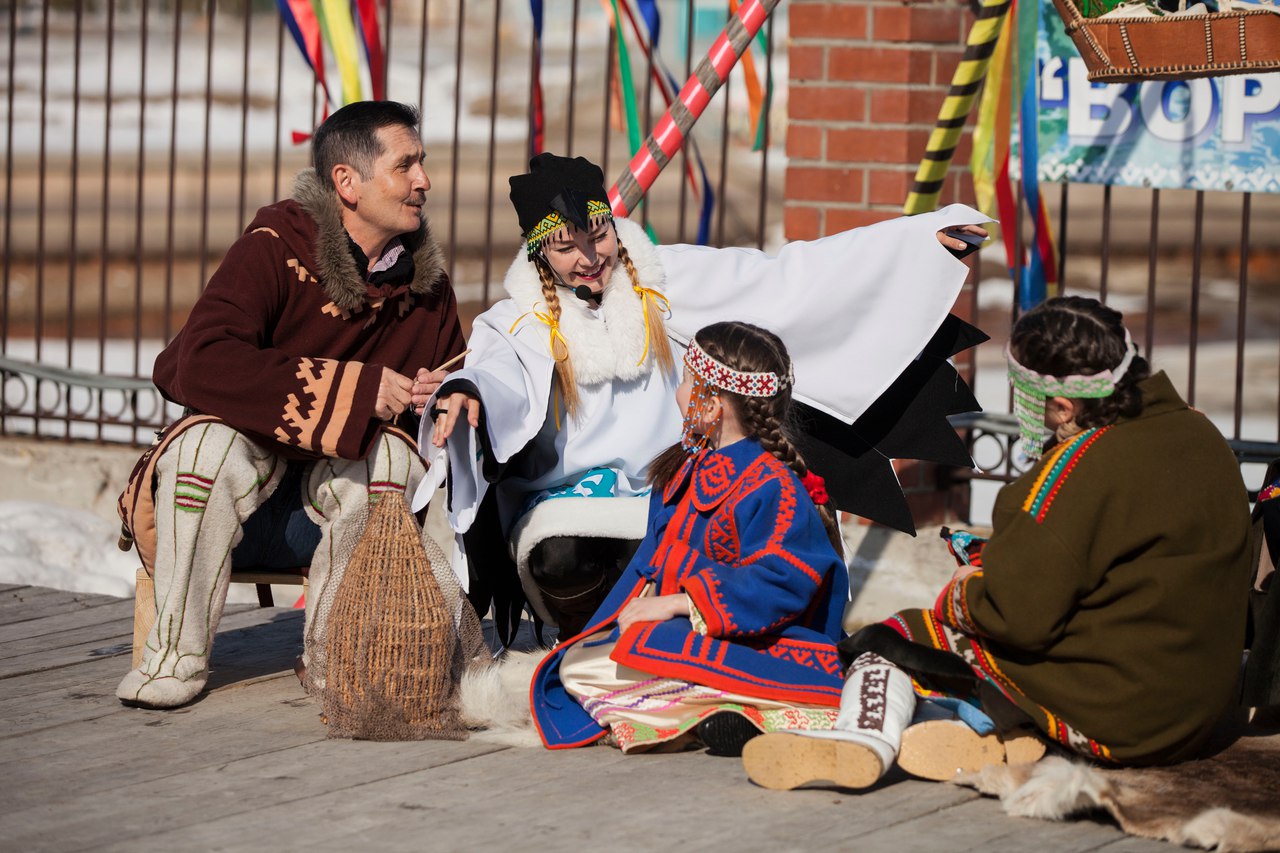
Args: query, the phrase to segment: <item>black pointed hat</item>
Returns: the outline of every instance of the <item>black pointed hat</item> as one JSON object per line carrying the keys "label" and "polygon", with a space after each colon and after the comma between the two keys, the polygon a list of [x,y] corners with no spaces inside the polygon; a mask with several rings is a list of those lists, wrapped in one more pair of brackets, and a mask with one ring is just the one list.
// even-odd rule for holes
{"label": "black pointed hat", "polygon": [[603,171],[584,157],[569,158],[542,152],[531,159],[528,173],[513,176],[509,179],[511,200],[517,213],[522,235],[526,236],[552,211],[558,213],[567,221],[586,231],[589,227],[588,201],[597,201],[608,204]]}

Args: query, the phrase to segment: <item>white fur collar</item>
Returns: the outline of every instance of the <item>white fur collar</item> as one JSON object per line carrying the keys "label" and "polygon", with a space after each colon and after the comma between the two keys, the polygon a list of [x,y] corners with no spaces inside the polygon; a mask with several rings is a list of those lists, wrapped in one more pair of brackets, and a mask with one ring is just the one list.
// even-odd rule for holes
{"label": "white fur collar", "polygon": [[[594,310],[563,287],[557,289],[561,310],[560,331],[566,341],[577,381],[587,387],[614,379],[629,380],[648,374],[653,364],[652,346],[644,359],[646,334],[642,302],[620,261],[605,289],[601,307]],[[627,219],[615,219],[619,241],[627,250],[643,286],[663,293],[665,274],[655,248],[641,226]],[[522,245],[504,280],[504,288],[522,313],[534,310],[545,311],[540,280],[535,267],[527,258],[526,248]],[[539,322],[530,316],[522,322]]]}

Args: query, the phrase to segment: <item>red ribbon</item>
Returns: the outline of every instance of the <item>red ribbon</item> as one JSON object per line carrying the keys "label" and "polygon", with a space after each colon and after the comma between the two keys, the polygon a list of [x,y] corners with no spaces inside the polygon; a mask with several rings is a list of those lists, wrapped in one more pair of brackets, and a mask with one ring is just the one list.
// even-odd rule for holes
{"label": "red ribbon", "polygon": [[825,488],[825,482],[823,478],[812,471],[809,471],[801,478],[801,482],[815,504],[820,505],[826,504],[829,500],[828,494]]}

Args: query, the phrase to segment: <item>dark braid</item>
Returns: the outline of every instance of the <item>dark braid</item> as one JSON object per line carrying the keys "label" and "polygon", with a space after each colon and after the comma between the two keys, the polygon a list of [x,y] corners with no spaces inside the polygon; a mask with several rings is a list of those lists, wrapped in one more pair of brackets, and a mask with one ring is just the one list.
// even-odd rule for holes
{"label": "dark braid", "polygon": [[[1010,346],[1015,358],[1027,368],[1049,376],[1091,375],[1117,367],[1125,355],[1123,318],[1119,312],[1087,297],[1067,296],[1048,300],[1020,318],[1011,332]],[[1143,406],[1142,394],[1139,383],[1151,374],[1148,361],[1136,355],[1112,395],[1103,398],[1081,399],[1081,412],[1075,422],[1083,429],[1110,425],[1122,417],[1131,418],[1141,413]]]}
{"label": "dark braid", "polygon": [[[748,372],[770,372],[784,378],[790,375],[790,359],[783,343],[775,334],[756,326],[739,322],[721,322],[705,327],[695,335],[697,342],[711,357],[733,369]],[[748,397],[717,389],[722,403],[732,406],[746,435],[757,440],[763,448],[785,464],[801,479],[808,473],[808,467],[792,438],[790,383],[785,383],[778,393],[770,397]],[[651,469],[655,487],[661,489],[676,475],[686,455],[678,444],[656,457]],[[828,501],[816,507],[836,553],[843,554],[842,542],[833,508]]]}

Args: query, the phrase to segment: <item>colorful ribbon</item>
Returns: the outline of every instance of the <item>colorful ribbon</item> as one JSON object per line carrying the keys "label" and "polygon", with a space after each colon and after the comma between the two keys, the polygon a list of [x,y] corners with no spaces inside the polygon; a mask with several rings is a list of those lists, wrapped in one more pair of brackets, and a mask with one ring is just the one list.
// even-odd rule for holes
{"label": "colorful ribbon", "polygon": [[[622,0],[621,8],[625,13],[640,47],[649,63],[652,77],[657,84],[666,108],[670,108],[677,94],[677,80],[666,65],[657,49],[660,42],[661,19],[655,0],[637,0],[637,5],[648,29],[648,42],[643,38],[627,0]],[[701,200],[696,243],[703,246],[709,242],[711,221],[714,211],[716,199],[696,138],[690,135],[687,140],[693,158],[686,158],[685,168],[686,176],[695,198]],[[695,165],[701,178],[700,186],[694,172]]]}
{"label": "colorful ribbon", "polygon": [[[518,317],[510,328],[509,333],[514,334],[516,328],[525,317],[532,315],[549,327],[549,351],[553,359],[557,362],[563,361],[569,357],[569,353],[567,340],[559,330],[558,320],[549,312],[540,312],[535,309],[526,312]],[[561,343],[564,349],[562,356],[557,356],[554,348],[557,338]]]}
{"label": "colorful ribbon", "polygon": [[[753,136],[752,151],[762,151],[766,137],[768,113],[772,95],[772,83],[765,74],[765,81],[762,85],[748,44],[741,57],[742,66],[747,90],[749,122],[754,129]],[[754,39],[763,56],[768,56],[768,42],[763,26],[755,35]],[[736,15],[740,5],[740,0],[729,0],[729,15]]]}
{"label": "colorful ribbon", "polygon": [[683,145],[688,133],[743,52],[780,0],[745,0],[681,90],[676,100],[661,118],[609,192],[610,203],[616,216],[626,216],[636,205],[674,154]]}
{"label": "colorful ribbon", "polygon": [[[325,95],[324,118],[328,116],[329,105],[335,100],[327,85],[325,68],[324,47],[327,42],[337,67],[342,86],[341,103],[346,104],[364,99],[359,58],[361,45],[367,62],[373,98],[379,100],[385,99],[386,60],[378,14],[378,0],[276,0],[282,19]],[[294,132],[294,142],[299,143],[309,138],[309,134]]]}
{"label": "colorful ribbon", "polygon": [[385,100],[385,57],[382,44],[377,11],[377,0],[353,0],[357,5],[359,29],[365,49],[374,100]]}
{"label": "colorful ribbon", "polygon": [[545,122],[543,93],[541,83],[541,68],[544,7],[542,0],[530,0],[530,8],[532,16],[534,32],[533,55],[531,59],[531,79],[530,83],[531,99],[529,140],[530,144],[529,159],[545,150]]}
{"label": "colorful ribbon", "polygon": [[651,336],[649,314],[647,300],[657,309],[669,317],[670,313],[669,299],[659,291],[636,284],[632,287],[640,298],[645,327],[645,342],[641,357],[636,365],[643,364],[648,353],[650,344]]}
{"label": "colorful ribbon", "polygon": [[977,94],[988,71],[991,58],[997,47],[1002,28],[1011,5],[1011,0],[983,0],[978,16],[970,31],[965,52],[953,75],[951,83],[904,206],[904,213],[910,215],[936,210],[944,181]]}
{"label": "colorful ribbon", "polygon": [[1030,249],[1030,263],[1022,265],[1018,282],[1019,309],[1027,312],[1048,296],[1048,285],[1056,281],[1056,264],[1047,206],[1039,191],[1038,174],[1039,157],[1038,152],[1038,65],[1036,52],[1041,10],[1041,2],[1024,2],[1018,9],[1018,44],[1020,81],[1022,88],[1020,103],[1019,132],[1020,159],[1023,194],[1033,221],[1033,237]]}
{"label": "colorful ribbon", "polygon": [[326,103],[332,100],[326,84],[323,51],[323,36],[318,18],[309,0],[277,0],[277,4],[284,22],[308,65],[312,70],[316,83],[324,90]]}

